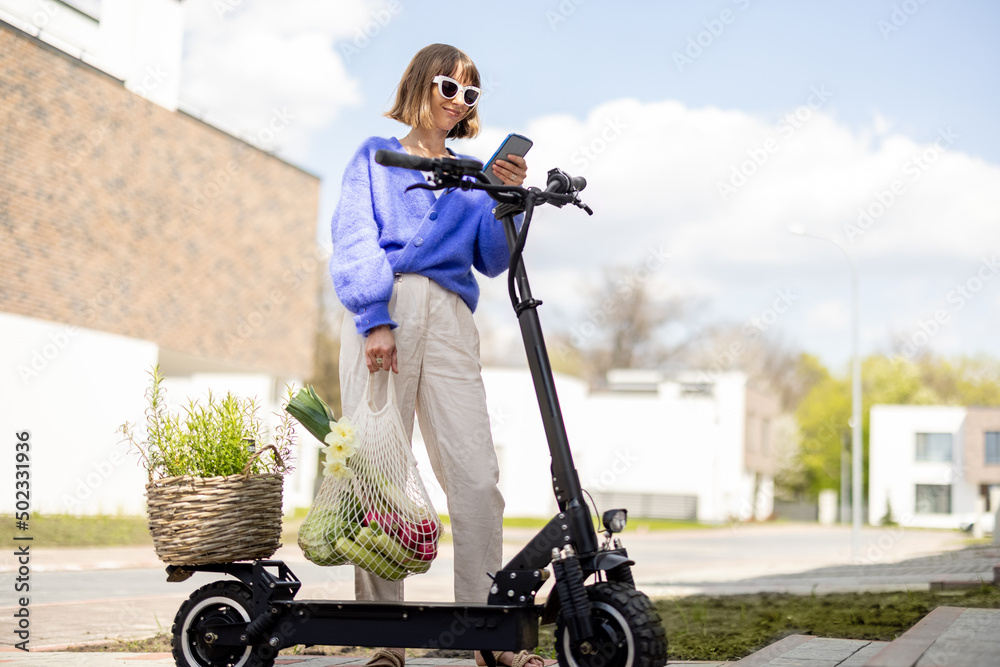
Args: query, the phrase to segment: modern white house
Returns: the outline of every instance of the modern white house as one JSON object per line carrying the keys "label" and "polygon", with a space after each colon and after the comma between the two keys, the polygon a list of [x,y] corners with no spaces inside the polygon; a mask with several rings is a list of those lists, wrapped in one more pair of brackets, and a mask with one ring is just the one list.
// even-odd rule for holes
{"label": "modern white house", "polygon": [[[583,487],[592,495],[600,510],[626,506],[632,516],[697,520],[711,522],[769,518],[773,509],[774,454],[770,428],[778,413],[777,401],[748,387],[746,375],[735,372],[717,374],[693,373],[664,381],[657,372],[621,371],[609,374],[609,391],[590,393],[583,380],[556,374],[557,390],[575,462]],[[507,516],[548,517],[556,512],[550,472],[550,457],[531,378],[527,369],[486,368],[483,372]],[[415,426],[414,447],[422,477],[438,512],[447,512],[445,496],[434,479],[419,431]]]}
{"label": "modern white house", "polygon": [[[284,396],[284,384],[273,374],[235,366],[212,364],[163,349],[153,341],[0,312],[0,360],[9,370],[0,383],[0,403],[10,408],[2,420],[8,433],[30,432],[33,513],[47,514],[94,515],[141,515],[145,513],[144,487],[148,480],[138,456],[116,429],[126,420],[134,425],[140,439],[143,433],[145,392],[149,385],[148,371],[157,363],[167,376],[163,386],[171,409],[180,412],[190,398],[204,401],[209,391],[220,398],[228,392],[257,401],[260,417],[274,428]],[[284,496],[286,510],[310,505],[320,443],[298,428],[295,468],[286,478]],[[13,512],[14,495],[0,501],[3,511]]]}
{"label": "modern white house", "polygon": [[874,405],[870,410],[869,457],[869,523],[879,524],[890,506],[895,521],[904,526],[943,528],[967,527],[978,520],[986,531],[993,530],[995,507],[990,504],[991,494],[995,500],[1000,489],[1000,408],[914,405]]}

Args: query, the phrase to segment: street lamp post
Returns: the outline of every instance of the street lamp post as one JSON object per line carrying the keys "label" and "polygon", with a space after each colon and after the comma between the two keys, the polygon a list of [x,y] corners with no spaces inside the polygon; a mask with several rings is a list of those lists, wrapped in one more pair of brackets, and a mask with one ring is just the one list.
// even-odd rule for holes
{"label": "street lamp post", "polygon": [[862,450],[861,385],[861,363],[859,349],[859,331],[860,327],[858,262],[855,256],[837,240],[807,233],[801,226],[793,225],[787,229],[794,234],[819,239],[833,244],[843,252],[849,263],[851,276],[852,348],[852,416],[850,421],[852,440],[851,454],[852,472],[852,555],[855,562],[860,558],[860,532],[862,521],[862,464],[863,454]]}

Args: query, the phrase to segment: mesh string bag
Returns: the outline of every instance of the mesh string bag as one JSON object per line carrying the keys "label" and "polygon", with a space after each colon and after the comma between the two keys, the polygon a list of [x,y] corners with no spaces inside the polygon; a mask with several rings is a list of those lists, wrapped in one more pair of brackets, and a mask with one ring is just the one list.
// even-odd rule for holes
{"label": "mesh string bag", "polygon": [[393,378],[389,376],[386,405],[378,409],[373,399],[373,377],[371,373],[362,401],[350,420],[341,420],[326,439],[322,485],[299,532],[298,543],[308,561],[324,566],[354,564],[384,579],[395,580],[427,571],[436,555],[441,523],[428,498],[398,410]]}

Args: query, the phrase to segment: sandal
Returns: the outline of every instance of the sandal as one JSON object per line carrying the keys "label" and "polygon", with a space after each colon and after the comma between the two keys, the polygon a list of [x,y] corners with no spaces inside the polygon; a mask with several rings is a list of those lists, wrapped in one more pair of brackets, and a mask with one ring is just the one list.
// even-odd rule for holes
{"label": "sandal", "polygon": [[396,652],[386,648],[376,648],[367,662],[365,663],[366,667],[404,667],[405,660],[403,656]]}
{"label": "sandal", "polygon": [[494,660],[499,667],[527,667],[532,660],[536,660],[544,665],[544,660],[541,656],[523,650],[515,654],[512,662],[508,665],[500,661],[500,657],[507,651],[492,651]]}

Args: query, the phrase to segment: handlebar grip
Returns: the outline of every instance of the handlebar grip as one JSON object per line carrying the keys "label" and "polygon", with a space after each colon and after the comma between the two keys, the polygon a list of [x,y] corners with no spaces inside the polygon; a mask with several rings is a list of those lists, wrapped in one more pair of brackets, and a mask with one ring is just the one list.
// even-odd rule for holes
{"label": "handlebar grip", "polygon": [[420,157],[384,149],[379,149],[375,155],[375,160],[380,164],[387,167],[397,167],[425,171],[429,171],[433,170],[435,161],[431,158]]}
{"label": "handlebar grip", "polygon": [[571,176],[565,172],[557,168],[549,171],[547,182],[546,191],[555,194],[563,194],[571,190],[579,192],[583,190],[587,184],[586,179],[581,176]]}

